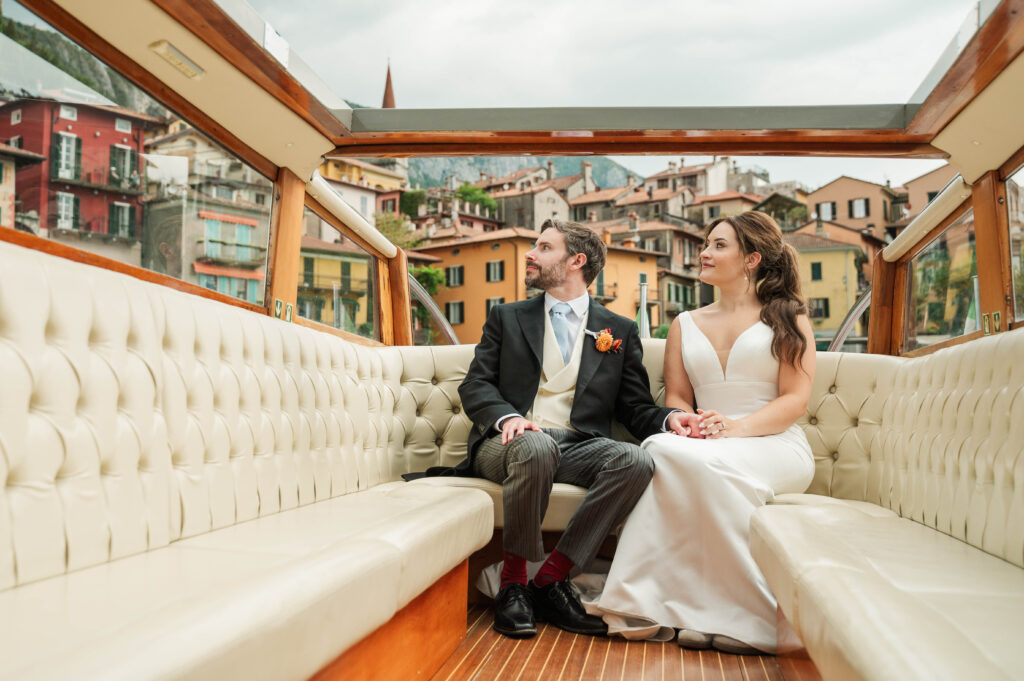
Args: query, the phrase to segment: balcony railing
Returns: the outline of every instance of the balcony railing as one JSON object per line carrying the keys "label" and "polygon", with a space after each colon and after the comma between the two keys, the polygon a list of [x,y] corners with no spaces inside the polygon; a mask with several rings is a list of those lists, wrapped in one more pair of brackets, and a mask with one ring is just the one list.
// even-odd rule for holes
{"label": "balcony railing", "polygon": [[342,277],[327,275],[312,275],[304,274],[300,281],[300,286],[306,289],[332,291],[337,287],[339,293],[365,295],[369,288],[369,282],[368,278]]}
{"label": "balcony railing", "polygon": [[138,231],[135,224],[116,224],[108,230],[108,219],[104,217],[96,217],[85,219],[59,215],[55,210],[48,215],[47,226],[51,231],[76,234],[81,238],[101,238],[107,241],[114,241],[118,240],[131,241],[138,240]]}
{"label": "balcony railing", "polygon": [[126,177],[121,169],[100,164],[87,164],[77,163],[72,166],[62,166],[55,161],[51,163],[51,180],[91,188],[108,189],[130,194],[141,194],[141,180],[137,171]]}
{"label": "balcony railing", "polygon": [[268,248],[263,245],[223,241],[215,239],[200,238],[196,242],[193,258],[196,262],[201,262],[247,268],[262,267],[266,262],[265,252]]}

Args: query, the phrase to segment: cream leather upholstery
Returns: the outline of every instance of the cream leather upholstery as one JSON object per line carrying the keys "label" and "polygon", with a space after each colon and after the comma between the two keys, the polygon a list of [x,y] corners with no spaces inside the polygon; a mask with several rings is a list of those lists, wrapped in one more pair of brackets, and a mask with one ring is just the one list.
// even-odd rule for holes
{"label": "cream leather upholstery", "polygon": [[335,337],[105,271],[0,242],[0,600],[0,678],[306,678],[378,626],[489,540],[493,526],[492,502],[477,490],[419,487],[394,482],[407,441],[400,407],[403,354],[352,345]]}

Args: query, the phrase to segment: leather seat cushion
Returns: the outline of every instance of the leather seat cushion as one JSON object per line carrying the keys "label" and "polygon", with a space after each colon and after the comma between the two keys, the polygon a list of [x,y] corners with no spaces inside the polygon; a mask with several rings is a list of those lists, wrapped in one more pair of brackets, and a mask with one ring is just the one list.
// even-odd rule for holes
{"label": "leather seat cushion", "polygon": [[[547,511],[540,526],[543,531],[563,531],[583,499],[588,490],[578,486],[562,483],[553,483]],[[471,488],[485,491],[493,499],[494,513],[494,528],[504,528],[504,523],[501,485],[482,478],[446,476],[416,479],[412,484],[418,486]]]}
{"label": "leather seat cushion", "polygon": [[491,505],[485,495],[469,490],[421,488],[395,483],[224,528],[163,548],[0,592],[0,654],[2,679],[222,679],[226,678],[307,679],[343,651],[388,621],[402,606],[489,540],[492,529]]}
{"label": "leather seat cushion", "polygon": [[775,504],[756,510],[751,523],[751,550],[783,610],[825,678],[864,679],[1010,679],[1024,669],[1024,646],[1020,645],[1020,632],[1024,630],[1024,570],[920,523],[832,498],[827,503]]}

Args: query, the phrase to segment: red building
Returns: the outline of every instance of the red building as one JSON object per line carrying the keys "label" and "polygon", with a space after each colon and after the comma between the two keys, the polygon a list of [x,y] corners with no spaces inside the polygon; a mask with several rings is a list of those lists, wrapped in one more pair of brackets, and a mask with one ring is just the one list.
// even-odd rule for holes
{"label": "red building", "polygon": [[23,222],[43,236],[101,236],[107,241],[137,242],[140,236],[142,187],[139,160],[145,130],[159,123],[157,119],[119,107],[70,103],[41,99],[9,101],[0,106],[0,141],[46,156],[43,163],[19,168],[17,175],[17,190]]}

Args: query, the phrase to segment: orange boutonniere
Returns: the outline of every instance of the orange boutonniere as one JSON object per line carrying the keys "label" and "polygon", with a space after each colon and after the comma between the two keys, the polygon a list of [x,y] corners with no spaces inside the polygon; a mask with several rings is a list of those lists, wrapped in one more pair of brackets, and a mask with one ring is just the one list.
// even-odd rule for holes
{"label": "orange boutonniere", "polygon": [[592,336],[595,340],[595,348],[601,353],[609,352],[617,353],[621,351],[622,339],[615,339],[611,333],[610,328],[606,328],[598,332],[596,331],[586,330],[586,334]]}

